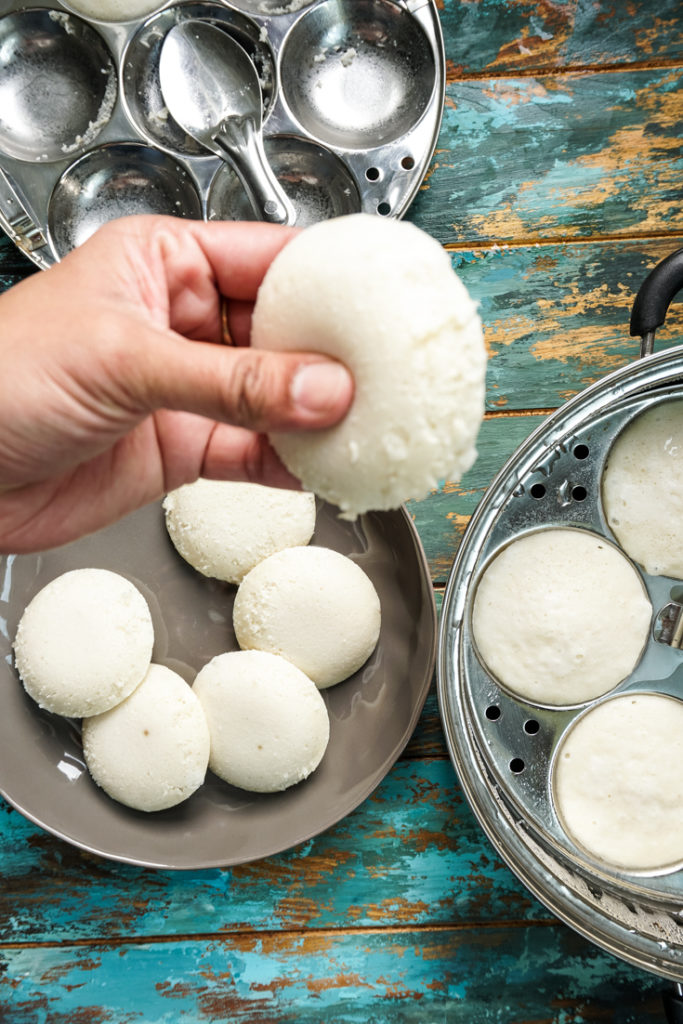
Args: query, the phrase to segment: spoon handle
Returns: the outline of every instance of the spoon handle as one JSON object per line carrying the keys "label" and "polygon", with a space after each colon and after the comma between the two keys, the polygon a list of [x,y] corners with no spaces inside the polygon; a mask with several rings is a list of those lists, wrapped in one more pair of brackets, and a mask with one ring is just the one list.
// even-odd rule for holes
{"label": "spoon handle", "polygon": [[225,118],[213,140],[234,168],[244,187],[256,216],[260,220],[280,224],[294,224],[295,212],[267,160],[261,134],[255,127],[254,119],[249,116],[241,117],[236,116]]}

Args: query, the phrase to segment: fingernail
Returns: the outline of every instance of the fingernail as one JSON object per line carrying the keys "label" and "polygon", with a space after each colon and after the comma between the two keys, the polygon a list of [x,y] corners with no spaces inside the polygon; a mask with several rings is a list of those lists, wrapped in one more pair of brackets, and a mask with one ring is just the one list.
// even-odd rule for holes
{"label": "fingernail", "polygon": [[318,413],[327,412],[339,405],[348,402],[352,388],[352,380],[348,370],[341,363],[330,361],[303,364],[296,372],[291,383],[291,396],[294,403],[309,412]]}

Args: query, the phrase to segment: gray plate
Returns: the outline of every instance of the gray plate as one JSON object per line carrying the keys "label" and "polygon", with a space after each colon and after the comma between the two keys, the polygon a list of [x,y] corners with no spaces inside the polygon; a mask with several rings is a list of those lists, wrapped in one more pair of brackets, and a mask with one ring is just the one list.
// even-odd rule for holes
{"label": "gray plate", "polygon": [[179,672],[188,682],[216,653],[237,648],[231,624],[235,587],[200,576],[177,555],[168,538],[160,505],[151,505],[114,526],[65,547],[34,556],[9,556],[0,560],[0,631],[2,706],[0,721],[0,793],[29,819],[76,846],[111,859],[153,867],[194,868],[234,865],[280,852],[321,832],[357,807],[381,781],[412,735],[432,680],[436,645],[436,615],[429,573],[417,533],[406,511],[367,514],[353,524],[338,519],[335,508],[320,504],[313,544],[330,547],[351,557],[367,572],[381,596],[382,624],[378,646],[366,665],[348,680],[322,693],[331,716],[331,740],[321,765],[307,780],[285,792],[271,795],[249,794],[227,785],[209,773],[203,787],[179,807],[152,815],[133,811],[113,801],[94,785],[83,763],[79,723],[41,711],[26,695],[12,665],[11,642],[24,606],[41,587],[61,572],[92,565],[121,573],[138,586],[149,603],[155,627],[154,660]]}
{"label": "gray plate", "polygon": [[68,1],[52,0],[31,6],[22,0],[0,0],[0,226],[40,268],[53,264],[105,222],[130,213],[160,213],[203,219],[253,219],[239,182],[224,163],[187,136],[165,109],[159,79],[159,57],[165,34],[180,20],[199,17],[217,25],[237,40],[255,61],[262,88],[266,152],[280,181],[294,206],[298,226],[358,211],[402,218],[421,184],[437,140],[444,102],[445,57],[435,0],[235,0],[231,3],[201,0],[165,5],[145,18],[118,24],[93,21],[68,10]]}

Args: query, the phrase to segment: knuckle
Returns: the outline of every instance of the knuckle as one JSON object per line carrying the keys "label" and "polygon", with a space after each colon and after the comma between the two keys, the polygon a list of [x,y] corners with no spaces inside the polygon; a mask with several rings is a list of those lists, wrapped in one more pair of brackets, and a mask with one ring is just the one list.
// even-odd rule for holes
{"label": "knuckle", "polygon": [[235,422],[239,425],[259,430],[266,423],[278,397],[277,383],[267,361],[259,354],[250,351],[247,357],[238,360],[231,380],[232,398],[231,403]]}

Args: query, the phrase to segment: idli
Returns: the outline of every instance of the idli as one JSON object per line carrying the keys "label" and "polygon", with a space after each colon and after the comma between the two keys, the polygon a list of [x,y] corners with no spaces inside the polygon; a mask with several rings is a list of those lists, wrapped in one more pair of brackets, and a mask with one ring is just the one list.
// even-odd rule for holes
{"label": "idli", "polygon": [[284,790],[308,777],[318,766],[325,752],[329,738],[329,718],[323,698],[312,681],[301,671],[282,657],[258,651],[233,651],[214,657],[197,675],[193,688],[204,710],[211,738],[210,769],[221,778],[237,787],[256,792],[274,792]]}
{"label": "idli", "polygon": [[411,223],[367,214],[355,214],[318,223],[297,234],[273,260],[258,292],[252,320],[251,345],[257,349],[318,351],[346,363],[355,378],[355,392],[351,409],[338,425],[322,431],[276,432],[268,436],[287,469],[307,488],[340,508],[342,518],[353,519],[367,510],[394,508],[409,499],[423,497],[445,479],[455,480],[475,462],[475,442],[484,411],[485,346],[476,305],[453,270],[447,253],[438,242]]}
{"label": "idli", "polygon": [[240,648],[265,651],[285,657],[312,679],[318,688],[327,688],[349,677],[363,665],[374,650],[378,640],[381,620],[380,601],[373,583],[360,566],[341,553],[324,547],[310,546],[286,549],[267,558],[248,573],[238,589],[233,608],[233,623],[236,637]]}
{"label": "idli", "polygon": [[209,759],[210,743],[208,726],[200,703],[192,689],[178,674],[161,665],[152,664],[142,682],[128,698],[113,709],[84,721],[82,735],[85,761],[94,780],[112,799],[138,810],[152,812],[175,806],[188,798],[204,781]]}
{"label": "idli", "polygon": [[148,606],[143,596],[131,582],[114,572],[96,568],[85,568],[69,571],[54,579],[35,595],[22,614],[14,642],[15,665],[26,691],[42,707],[61,716],[83,717],[98,714],[116,705],[131,693],[142,680],[150,665],[154,640],[153,624]]}
{"label": "idli", "polygon": [[639,415],[619,434],[608,455],[602,481],[602,498],[607,522],[625,552],[650,574],[683,578],[683,551],[678,534],[678,525],[683,518],[683,401],[674,400],[658,403]]}
{"label": "idli", "polygon": [[571,727],[559,745],[553,772],[553,794],[558,815],[567,833],[590,854],[617,868],[636,871],[657,870],[683,861],[683,835],[676,826],[683,812],[683,780],[672,767],[680,765],[683,757],[683,705],[679,700],[661,695],[630,693],[604,701],[583,714]]}
{"label": "idli", "polygon": [[68,7],[77,13],[91,19],[108,22],[123,22],[141,18],[163,6],[164,0],[67,0]]}
{"label": "idli", "polygon": [[503,686],[529,701],[547,705],[572,705],[596,698],[610,690],[631,673],[639,659],[648,638],[652,609],[639,573],[619,550],[599,535],[581,529],[549,528],[520,536],[502,549],[485,568],[475,590],[472,614],[472,630],[476,648],[484,664]]}
{"label": "idli", "polygon": [[247,483],[200,479],[168,493],[163,503],[168,533],[179,554],[202,575],[238,584],[247,572],[267,556],[284,548],[308,544],[315,529],[316,511],[314,494]]}

